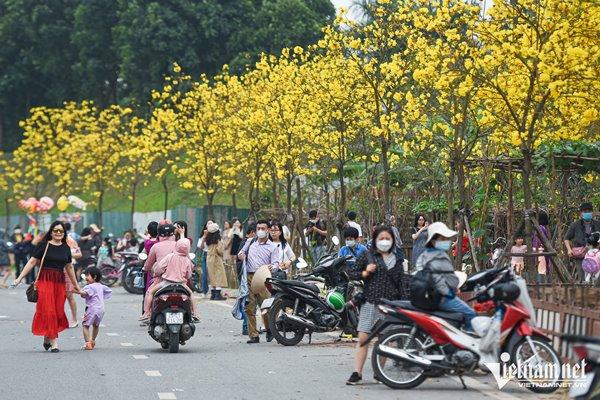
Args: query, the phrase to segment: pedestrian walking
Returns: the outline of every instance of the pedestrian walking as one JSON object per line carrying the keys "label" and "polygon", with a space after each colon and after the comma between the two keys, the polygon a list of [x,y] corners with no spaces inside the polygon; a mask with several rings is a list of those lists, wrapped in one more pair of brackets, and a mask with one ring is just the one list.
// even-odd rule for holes
{"label": "pedestrian walking", "polygon": [[[237,218],[233,220],[232,234],[231,251],[230,249],[231,257],[231,263],[237,267],[238,262],[237,255],[242,247],[244,240],[244,235],[242,223]],[[237,269],[238,276],[239,278],[239,269]]]}
{"label": "pedestrian walking", "polygon": [[401,249],[396,246],[394,234],[391,226],[377,226],[373,233],[372,238],[373,247],[361,255],[354,266],[349,271],[350,280],[364,280],[364,294],[366,301],[360,309],[359,320],[357,328],[359,341],[356,347],[356,351],[354,371],[346,382],[349,386],[361,383],[364,364],[368,354],[368,346],[362,346],[366,341],[374,325],[382,316],[376,307],[381,298],[391,300],[408,299],[408,286],[403,267],[404,255]]}
{"label": "pedestrian walking", "polygon": [[225,300],[221,293],[222,288],[227,286],[227,279],[224,264],[224,245],[220,233],[218,224],[212,223],[207,226],[207,234],[205,240],[207,248],[207,267],[209,284],[211,288],[211,295],[210,300]]}
{"label": "pedestrian walking", "polygon": [[[85,342],[83,350],[93,350],[95,347],[100,325],[105,313],[105,307],[104,302],[111,297],[112,293],[111,289],[101,283],[101,271],[96,267],[88,267],[85,272],[85,280],[87,284],[82,290],[81,296],[85,299],[86,307],[82,323],[83,327],[83,335]],[[93,330],[90,332],[90,327]]]}
{"label": "pedestrian walking", "polygon": [[64,311],[64,305],[66,298],[66,287],[64,271],[66,269],[70,280],[76,293],[81,293],[73,269],[71,251],[66,242],[65,226],[61,221],[55,221],[51,225],[43,240],[35,249],[29,261],[15,282],[15,286],[20,284],[22,280],[36,265],[40,265],[36,283],[38,298],[32,325],[32,334],[44,337],[43,345],[46,350],[50,349],[54,352],[58,352],[58,334],[68,328],[69,324]]}
{"label": "pedestrian walking", "polygon": [[[272,271],[278,269],[279,261],[279,251],[277,247],[268,237],[269,223],[265,220],[258,220],[256,226],[256,238],[247,241],[242,249],[238,254],[238,258],[243,261],[245,260],[245,266],[247,274],[247,281],[248,287],[251,287],[253,278],[255,273],[261,266],[268,265]],[[249,337],[248,344],[259,343],[259,334],[256,324],[256,315],[257,301],[259,305],[267,298],[262,294],[255,294],[250,291],[248,297],[245,309],[245,313],[248,321],[248,333]],[[267,341],[271,340],[271,335],[268,329],[268,319],[266,315],[263,315],[263,323],[265,328],[267,328]]]}
{"label": "pedestrian walking", "polygon": [[570,225],[565,235],[564,243],[568,254],[575,266],[574,272],[580,282],[584,282],[585,274],[582,268],[582,262],[587,252],[587,246],[590,235],[594,232],[600,231],[600,221],[593,219],[593,205],[589,202],[585,202],[581,204],[579,209],[581,218]]}
{"label": "pedestrian walking", "polygon": [[415,268],[418,257],[421,255],[425,248],[425,244],[427,237],[427,229],[429,224],[425,215],[423,214],[417,214],[415,217],[414,226],[413,224],[412,233],[413,245],[411,255],[411,267]]}

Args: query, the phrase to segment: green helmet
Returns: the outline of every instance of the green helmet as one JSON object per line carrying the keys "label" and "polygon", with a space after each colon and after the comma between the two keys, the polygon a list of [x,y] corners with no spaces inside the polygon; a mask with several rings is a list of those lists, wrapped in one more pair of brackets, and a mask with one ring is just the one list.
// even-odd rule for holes
{"label": "green helmet", "polygon": [[339,292],[335,291],[332,291],[327,294],[326,299],[327,302],[330,307],[337,311],[341,311],[344,308],[345,304],[345,300],[343,295]]}

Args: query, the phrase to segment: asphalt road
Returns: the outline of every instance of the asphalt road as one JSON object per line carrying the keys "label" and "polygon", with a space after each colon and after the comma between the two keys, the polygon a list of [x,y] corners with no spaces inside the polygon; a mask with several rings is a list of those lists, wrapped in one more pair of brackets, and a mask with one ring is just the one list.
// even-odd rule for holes
{"label": "asphalt road", "polygon": [[[566,398],[565,393],[548,396],[536,395],[511,383],[500,392],[492,377],[479,375],[467,378],[468,390],[463,390],[457,378],[430,379],[418,388],[408,391],[395,391],[373,381],[369,360],[364,373],[367,382],[360,386],[345,386],[345,380],[353,370],[353,343],[335,343],[334,335],[316,334],[311,345],[306,340],[296,347],[284,347],[274,342],[249,345],[241,334],[241,322],[232,318],[229,303],[200,300],[199,309],[203,320],[197,325],[196,335],[176,354],[169,354],[148,336],[146,328],[138,325],[141,297],[128,294],[120,288],[115,288],[113,298],[107,301],[106,312],[95,351],[81,351],[83,341],[80,327],[64,331],[59,338],[60,353],[43,352],[42,337],[34,337],[30,331],[34,305],[26,302],[24,285],[14,290],[0,289],[0,399],[79,399],[266,399],[400,399],[415,396],[419,398],[452,399],[551,399]],[[83,301],[79,299],[79,306],[83,311]]]}

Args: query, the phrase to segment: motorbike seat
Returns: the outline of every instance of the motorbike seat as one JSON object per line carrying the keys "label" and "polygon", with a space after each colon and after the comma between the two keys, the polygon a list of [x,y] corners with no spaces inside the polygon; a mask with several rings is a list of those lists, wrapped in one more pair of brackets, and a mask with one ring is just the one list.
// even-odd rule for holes
{"label": "motorbike seat", "polygon": [[427,310],[418,308],[412,305],[411,301],[394,301],[390,303],[392,303],[396,306],[400,308],[413,311],[417,311],[432,315],[446,320],[455,326],[459,326],[465,323],[465,319],[464,314],[460,313],[452,312],[448,312],[440,310]]}
{"label": "motorbike seat", "polygon": [[320,289],[314,284],[302,282],[302,281],[289,280],[287,281],[282,281],[278,283],[290,286],[295,286],[311,290],[315,293],[319,293]]}
{"label": "motorbike seat", "polygon": [[163,287],[156,292],[154,296],[156,298],[162,294],[173,293],[179,293],[187,295],[189,295],[189,291],[186,288],[186,287],[180,284],[170,284]]}

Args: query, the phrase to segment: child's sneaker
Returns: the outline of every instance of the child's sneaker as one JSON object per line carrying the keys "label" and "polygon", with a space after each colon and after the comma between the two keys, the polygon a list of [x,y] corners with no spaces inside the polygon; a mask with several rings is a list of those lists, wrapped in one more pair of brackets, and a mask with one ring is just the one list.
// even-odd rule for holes
{"label": "child's sneaker", "polygon": [[92,342],[86,342],[83,348],[83,350],[93,350],[94,346],[93,347]]}

